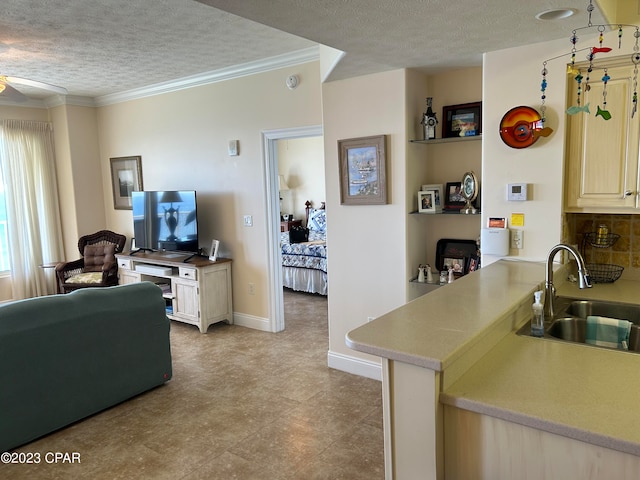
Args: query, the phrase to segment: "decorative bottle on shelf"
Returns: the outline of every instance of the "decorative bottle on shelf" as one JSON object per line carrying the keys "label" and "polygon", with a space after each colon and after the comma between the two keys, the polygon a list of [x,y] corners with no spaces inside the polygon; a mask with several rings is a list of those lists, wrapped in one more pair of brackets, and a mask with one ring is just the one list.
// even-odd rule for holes
{"label": "decorative bottle on shelf", "polygon": [[433,277],[432,273],[431,266],[427,264],[426,266],[427,278],[427,283],[433,283]]}
{"label": "decorative bottle on shelf", "polygon": [[423,126],[423,130],[424,140],[435,139],[436,135],[436,126],[438,123],[435,112],[433,112],[432,107],[432,97],[426,97],[427,110],[423,114],[421,123]]}

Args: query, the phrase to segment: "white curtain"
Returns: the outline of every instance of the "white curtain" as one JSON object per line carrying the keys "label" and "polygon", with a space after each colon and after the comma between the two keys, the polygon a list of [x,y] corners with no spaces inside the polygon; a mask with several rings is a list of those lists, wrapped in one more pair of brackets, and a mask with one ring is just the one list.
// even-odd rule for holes
{"label": "white curtain", "polygon": [[0,160],[4,177],[12,279],[14,300],[54,293],[54,280],[46,277],[42,264],[63,260],[63,248],[56,176],[52,124],[45,122],[14,120],[3,120],[0,124]]}

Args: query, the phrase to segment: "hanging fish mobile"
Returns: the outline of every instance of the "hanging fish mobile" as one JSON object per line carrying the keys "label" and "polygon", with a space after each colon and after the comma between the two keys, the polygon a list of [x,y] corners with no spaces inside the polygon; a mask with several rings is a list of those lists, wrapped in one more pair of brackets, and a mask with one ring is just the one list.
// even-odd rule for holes
{"label": "hanging fish mobile", "polygon": [[[582,93],[590,91],[591,74],[598,68],[593,66],[596,54],[605,54],[611,52],[612,48],[603,46],[604,37],[603,33],[606,27],[611,27],[615,25],[598,25],[599,39],[598,46],[590,47],[581,50],[588,50],[587,59],[589,63],[583,76],[582,69],[574,65],[577,51],[576,46],[578,42],[577,29],[573,31],[570,41],[572,45],[571,53],[571,62],[567,68],[567,73],[573,77],[577,84],[576,103],[565,110],[568,115],[575,115],[579,113],[591,114],[590,103],[582,105]],[[640,62],[640,27],[636,26],[634,34],[635,40],[634,52],[631,56],[631,61],[634,66],[633,82],[634,88],[632,99],[631,117],[633,118],[637,110],[637,84],[638,66]],[[607,85],[611,78],[606,67],[600,67],[603,71],[602,80],[602,104],[597,106],[595,117],[599,116],[604,120],[610,120],[612,116],[607,107]],[[550,59],[543,62],[541,89],[541,121],[544,126],[545,120],[545,105],[547,85],[547,62],[554,59]],[[588,26],[583,28],[592,28],[591,15],[594,8],[591,0],[587,9],[589,18]],[[618,48],[621,48],[623,32],[622,25],[618,23]]]}

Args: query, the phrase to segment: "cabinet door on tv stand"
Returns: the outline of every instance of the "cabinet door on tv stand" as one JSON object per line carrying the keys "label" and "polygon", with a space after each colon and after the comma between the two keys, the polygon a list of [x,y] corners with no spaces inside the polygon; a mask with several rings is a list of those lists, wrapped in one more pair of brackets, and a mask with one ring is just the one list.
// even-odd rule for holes
{"label": "cabinet door on tv stand", "polygon": [[124,284],[139,283],[141,280],[141,274],[128,270],[119,269],[119,284]]}
{"label": "cabinet door on tv stand", "polygon": [[174,296],[174,310],[173,315],[177,319],[183,319],[189,323],[199,325],[199,294],[198,283],[195,281],[176,278],[172,280],[172,289]]}

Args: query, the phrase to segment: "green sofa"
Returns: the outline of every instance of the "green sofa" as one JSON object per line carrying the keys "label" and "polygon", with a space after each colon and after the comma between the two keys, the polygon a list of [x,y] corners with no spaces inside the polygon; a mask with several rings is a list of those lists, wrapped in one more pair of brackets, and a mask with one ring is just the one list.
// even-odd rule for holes
{"label": "green sofa", "polygon": [[164,300],[160,289],[150,282],[109,287],[82,289],[69,294],[34,298],[0,305],[0,452],[7,451],[119,403],[168,381],[172,375],[169,331],[171,323],[166,316]]}

